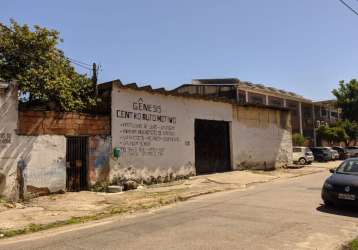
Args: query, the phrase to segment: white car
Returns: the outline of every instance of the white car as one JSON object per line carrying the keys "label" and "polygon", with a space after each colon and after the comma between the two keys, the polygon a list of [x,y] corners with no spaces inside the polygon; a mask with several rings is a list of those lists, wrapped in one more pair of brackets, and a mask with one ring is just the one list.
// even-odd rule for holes
{"label": "white car", "polygon": [[314,157],[312,151],[307,147],[293,147],[293,162],[302,165],[309,164],[313,162],[314,161]]}

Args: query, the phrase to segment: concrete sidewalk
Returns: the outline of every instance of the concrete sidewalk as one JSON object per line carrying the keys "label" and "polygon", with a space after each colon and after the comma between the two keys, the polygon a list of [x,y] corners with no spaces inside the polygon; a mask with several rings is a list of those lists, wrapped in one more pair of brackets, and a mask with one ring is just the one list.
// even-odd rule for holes
{"label": "concrete sidewalk", "polygon": [[20,234],[38,231],[49,228],[63,225],[79,223],[100,219],[115,215],[132,213],[162,206],[189,199],[196,196],[222,191],[238,189],[245,189],[256,184],[271,181],[282,178],[288,178],[325,171],[330,168],[338,166],[339,162],[323,163],[319,163],[301,168],[295,169],[282,169],[274,171],[237,171],[207,175],[197,176],[191,178],[187,180],[171,183],[149,186],[126,192],[118,193],[99,193],[86,191],[74,193],[72,192],[47,196],[39,197],[23,203],[0,203],[0,237],[4,238]]}

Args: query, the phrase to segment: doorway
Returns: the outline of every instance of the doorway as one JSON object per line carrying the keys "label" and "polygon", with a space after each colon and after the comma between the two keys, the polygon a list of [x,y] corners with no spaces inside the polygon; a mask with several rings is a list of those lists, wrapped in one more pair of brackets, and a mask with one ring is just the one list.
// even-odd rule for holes
{"label": "doorway", "polygon": [[207,120],[195,119],[195,165],[197,174],[206,174],[220,172],[230,171],[231,169],[230,135],[230,127],[229,122],[221,121]]}
{"label": "doorway", "polygon": [[88,186],[87,185],[87,176],[88,142],[88,137],[67,137],[66,154],[66,187],[67,191],[78,192],[78,191],[87,190]]}

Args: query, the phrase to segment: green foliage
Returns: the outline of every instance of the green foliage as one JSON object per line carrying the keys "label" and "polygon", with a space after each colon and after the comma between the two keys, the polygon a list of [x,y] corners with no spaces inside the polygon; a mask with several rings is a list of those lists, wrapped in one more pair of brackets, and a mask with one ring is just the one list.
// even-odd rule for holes
{"label": "green foliage", "polygon": [[317,130],[317,134],[318,138],[322,140],[322,139],[332,143],[337,143],[342,142],[349,143],[349,141],[353,141],[357,140],[358,136],[358,124],[354,122],[350,122],[349,120],[343,120],[329,126],[320,126]]}
{"label": "green foliage", "polygon": [[358,239],[357,239],[353,241],[352,241],[350,245],[350,249],[353,250],[358,250]]}
{"label": "green foliage", "polygon": [[332,92],[335,96],[337,99],[337,106],[342,109],[342,117],[345,119],[349,119],[347,120],[358,122],[358,81],[355,79],[353,79],[347,83],[343,81],[343,80],[339,82],[339,87],[338,89],[334,89]]}
{"label": "green foliage", "polygon": [[59,36],[59,32],[55,30],[49,30],[36,25],[32,31],[28,25],[21,25],[11,19],[11,23],[8,27],[0,23],[0,78],[9,81],[16,80],[21,91],[28,94],[28,102],[33,103],[48,104],[55,109],[63,111],[83,111],[90,108],[95,105],[95,92],[90,79],[85,75],[77,73],[63,53],[57,46],[62,41]]}
{"label": "green foliage", "polygon": [[298,133],[296,133],[292,135],[292,141],[294,146],[304,146],[305,138],[302,134]]}
{"label": "green foliage", "polygon": [[342,250],[358,250],[358,238],[350,242],[342,247]]}
{"label": "green foliage", "polygon": [[338,121],[334,126],[340,127],[344,129],[348,137],[347,141],[348,140],[357,140],[358,138],[358,125],[356,122],[352,122],[348,120],[344,120],[342,121]]}
{"label": "green foliage", "polygon": [[107,182],[105,181],[103,182],[96,182],[95,185],[94,184],[91,188],[91,191],[96,192],[108,192],[108,186],[111,185]]}

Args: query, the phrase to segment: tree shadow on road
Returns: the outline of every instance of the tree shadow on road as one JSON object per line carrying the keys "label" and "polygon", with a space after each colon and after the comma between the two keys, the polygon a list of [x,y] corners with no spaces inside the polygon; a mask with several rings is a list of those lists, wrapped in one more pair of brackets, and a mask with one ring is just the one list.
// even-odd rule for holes
{"label": "tree shadow on road", "polygon": [[325,213],[336,215],[349,217],[358,218],[358,211],[357,207],[351,206],[342,206],[344,205],[338,206],[339,205],[331,206],[327,206],[323,204],[320,205],[320,206],[315,209],[320,212]]}

